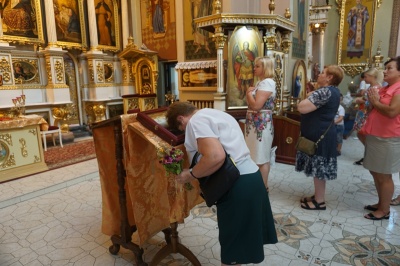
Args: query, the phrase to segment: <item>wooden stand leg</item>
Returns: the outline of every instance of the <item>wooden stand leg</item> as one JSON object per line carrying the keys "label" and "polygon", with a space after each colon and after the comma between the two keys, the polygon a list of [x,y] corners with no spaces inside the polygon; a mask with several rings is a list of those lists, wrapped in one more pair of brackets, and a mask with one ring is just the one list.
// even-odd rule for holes
{"label": "wooden stand leg", "polygon": [[121,235],[113,235],[111,238],[113,245],[109,247],[110,254],[116,255],[119,251],[121,246],[133,252],[135,256],[136,261],[136,265],[143,266],[147,266],[148,264],[144,262],[142,256],[144,252],[140,247],[132,242],[132,234],[137,230],[136,226],[130,226],[129,223],[127,208],[127,203],[125,185],[126,172],[124,168],[123,161],[122,134],[122,127],[120,121],[117,121],[114,125],[115,149],[115,154],[117,165],[117,177],[119,198],[119,202],[121,214],[121,226],[120,224],[121,231]]}
{"label": "wooden stand leg", "polygon": [[[150,264],[150,266],[155,266],[159,264],[164,258],[170,254],[174,253],[174,254],[178,253],[182,255],[188,259],[193,265],[197,266],[201,266],[200,262],[192,252],[182,244],[178,242],[180,241],[179,240],[177,228],[178,225],[177,222],[173,222],[175,223],[171,223],[171,230],[165,229],[167,230],[163,230],[164,234],[165,234],[167,245],[157,252]],[[170,238],[170,240],[169,240],[166,238]]]}

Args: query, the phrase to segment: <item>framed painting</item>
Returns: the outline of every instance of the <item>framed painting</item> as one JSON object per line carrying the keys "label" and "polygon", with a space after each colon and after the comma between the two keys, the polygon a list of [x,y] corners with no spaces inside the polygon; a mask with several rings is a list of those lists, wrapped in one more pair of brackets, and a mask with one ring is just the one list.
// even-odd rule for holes
{"label": "framed painting", "polygon": [[8,158],[10,154],[8,145],[4,142],[0,140],[0,166],[3,166],[8,159]]}
{"label": "framed painting", "polygon": [[193,20],[197,18],[212,15],[213,11],[213,0],[183,0],[184,24],[185,55],[185,60],[196,60],[215,59],[217,55],[215,44],[212,38],[212,33],[197,27]]}
{"label": "framed painting", "polygon": [[302,59],[306,59],[306,54],[307,32],[307,23],[306,18],[308,17],[308,13],[307,9],[308,1],[304,0],[293,0],[293,11],[294,9],[293,16],[294,22],[298,22],[294,32],[293,31],[292,46],[292,56],[296,58]]}
{"label": "framed painting", "polygon": [[255,85],[257,81],[254,77],[254,61],[256,57],[263,56],[264,47],[262,37],[262,32],[258,30],[258,28],[254,26],[237,26],[234,31],[230,35],[228,45],[228,55],[229,59],[228,62],[226,91],[227,93],[227,109],[247,109],[246,94],[247,89]]}
{"label": "framed painting", "polygon": [[340,26],[338,42],[338,65],[342,67],[345,73],[353,77],[362,72],[368,63],[372,53],[372,43],[374,31],[375,17],[376,14],[375,9],[376,5],[379,0],[339,0],[338,2],[340,13]]}
{"label": "framed painting", "polygon": [[118,5],[116,0],[93,0],[95,8],[98,43],[97,49],[101,50],[118,51],[120,50],[120,37],[119,18]]}
{"label": "framed painting", "polygon": [[175,0],[140,0],[141,16],[141,25],[142,41],[148,49],[159,52],[158,53],[159,60],[168,60],[177,61],[177,50],[176,27],[177,22],[176,19],[176,15]]}
{"label": "framed painting", "polygon": [[39,0],[22,0],[18,1],[1,1],[0,10],[2,21],[3,40],[7,40],[13,42],[23,44],[43,44],[44,40],[43,27],[42,28],[41,1]]}
{"label": "framed painting", "polygon": [[113,63],[111,62],[106,62],[103,64],[104,72],[104,78],[106,83],[113,83],[114,81],[114,70]]}
{"label": "framed painting", "polygon": [[292,85],[292,95],[295,99],[296,98],[304,99],[306,95],[307,77],[307,71],[306,66],[303,60],[297,60],[295,64],[293,72]]}
{"label": "framed painting", "polygon": [[188,69],[186,69],[182,70],[181,75],[181,87],[217,87],[217,72],[216,68],[210,68]]}
{"label": "framed painting", "polygon": [[39,71],[38,60],[36,59],[20,58],[16,58],[12,60],[12,63],[14,79],[15,84],[40,84],[40,76]]}
{"label": "framed painting", "polygon": [[67,48],[87,48],[86,34],[84,13],[84,9],[83,0],[53,0],[55,22],[56,28],[57,41],[57,45]]}

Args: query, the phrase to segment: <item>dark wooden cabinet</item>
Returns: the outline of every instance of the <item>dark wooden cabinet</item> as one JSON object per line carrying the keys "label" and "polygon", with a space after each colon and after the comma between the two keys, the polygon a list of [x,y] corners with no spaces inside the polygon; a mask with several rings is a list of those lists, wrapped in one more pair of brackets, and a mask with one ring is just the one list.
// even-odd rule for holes
{"label": "dark wooden cabinet", "polygon": [[285,116],[276,115],[273,119],[274,127],[274,138],[272,146],[277,146],[276,155],[276,162],[284,163],[289,164],[295,164],[296,151],[295,146],[300,134],[300,122]]}

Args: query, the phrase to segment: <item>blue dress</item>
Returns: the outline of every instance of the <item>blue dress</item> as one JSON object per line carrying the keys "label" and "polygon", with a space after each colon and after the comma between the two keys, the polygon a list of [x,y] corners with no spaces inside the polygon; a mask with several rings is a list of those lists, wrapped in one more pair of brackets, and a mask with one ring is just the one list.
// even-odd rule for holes
{"label": "blue dress", "polygon": [[[333,86],[327,86],[319,89],[313,92],[308,98],[317,108],[315,111],[301,115],[301,135],[310,140],[316,142],[327,129],[332,122],[337,112],[340,102],[340,92],[338,88]],[[337,149],[336,128],[333,124],[329,129],[325,136],[319,143],[315,154],[312,157],[298,150],[296,156],[295,171],[303,171],[308,176],[314,176],[321,180],[332,180],[337,178]]]}

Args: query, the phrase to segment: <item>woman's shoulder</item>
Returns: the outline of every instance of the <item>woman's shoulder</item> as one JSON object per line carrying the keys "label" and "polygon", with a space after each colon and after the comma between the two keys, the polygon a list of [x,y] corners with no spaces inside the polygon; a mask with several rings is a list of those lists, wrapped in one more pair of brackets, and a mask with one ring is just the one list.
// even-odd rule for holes
{"label": "woman's shoulder", "polygon": [[271,78],[266,78],[264,79],[260,81],[259,80],[259,85],[262,86],[271,87],[275,87],[275,83],[276,85],[275,81]]}

